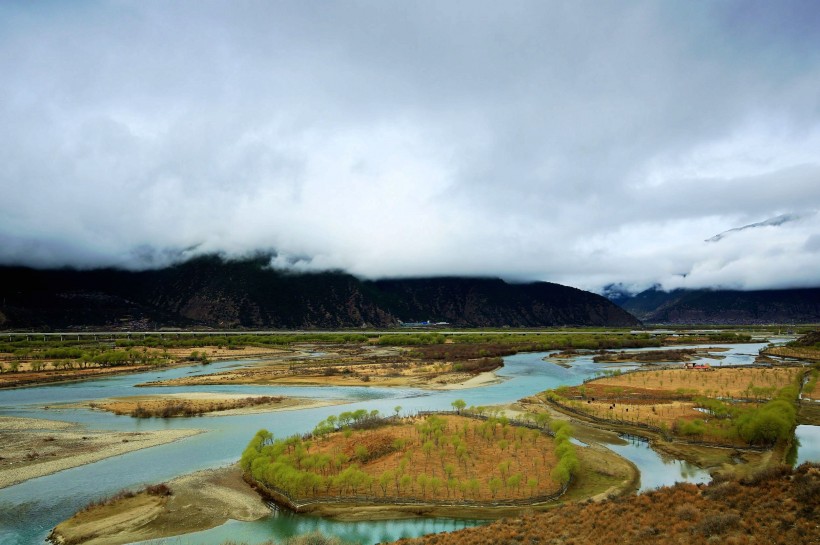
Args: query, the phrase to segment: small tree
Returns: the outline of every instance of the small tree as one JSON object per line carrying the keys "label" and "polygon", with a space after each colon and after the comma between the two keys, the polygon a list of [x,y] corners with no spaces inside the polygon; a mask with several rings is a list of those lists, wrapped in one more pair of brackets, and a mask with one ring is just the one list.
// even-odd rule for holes
{"label": "small tree", "polygon": [[426,488],[428,483],[428,477],[424,474],[419,474],[416,479],[417,483],[421,489],[422,496],[424,497],[426,492]]}
{"label": "small tree", "polygon": [[537,488],[538,484],[538,480],[534,477],[530,477],[527,481],[527,485],[530,490],[530,495],[534,495],[535,491]]}
{"label": "small tree", "polygon": [[422,445],[422,449],[425,455],[426,459],[426,461],[428,461],[431,454],[435,447],[433,442],[429,440]]}
{"label": "small tree", "polygon": [[461,411],[466,407],[466,403],[465,401],[461,399],[457,399],[451,403],[451,406],[455,409],[458,414],[461,414]]}
{"label": "small tree", "polygon": [[498,477],[494,477],[489,480],[488,484],[493,498],[495,498],[499,490],[502,485],[502,481]]}
{"label": "small tree", "polygon": [[517,473],[507,478],[506,484],[509,488],[519,490],[522,479],[521,473]]}
{"label": "small tree", "polygon": [[501,473],[502,477],[506,478],[507,473],[509,472],[511,463],[509,460],[505,460],[498,464],[498,468],[500,473]]}
{"label": "small tree", "polygon": [[380,475],[379,480],[379,485],[382,489],[384,497],[386,495],[387,487],[394,477],[392,470],[386,470]]}
{"label": "small tree", "polygon": [[401,477],[400,481],[400,485],[402,489],[407,490],[408,487],[412,485],[413,481],[412,477],[406,474]]}
{"label": "small tree", "polygon": [[433,495],[436,496],[441,488],[442,482],[438,477],[431,477],[429,480],[429,484]]}

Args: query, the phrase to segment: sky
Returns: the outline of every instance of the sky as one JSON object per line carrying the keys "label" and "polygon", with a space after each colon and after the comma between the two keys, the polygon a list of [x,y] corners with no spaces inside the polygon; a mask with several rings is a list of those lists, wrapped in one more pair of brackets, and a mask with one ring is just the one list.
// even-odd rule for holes
{"label": "sky", "polygon": [[218,253],[230,258],[270,251],[273,267],[300,270],[341,269],[365,278],[447,275],[498,276],[513,281],[545,280],[597,291],[614,283],[634,292],[648,287],[753,289],[820,286],[820,3],[813,1],[452,1],[113,1],[31,2],[20,0],[0,2],[0,263],[36,266],[155,268],[202,254]]}

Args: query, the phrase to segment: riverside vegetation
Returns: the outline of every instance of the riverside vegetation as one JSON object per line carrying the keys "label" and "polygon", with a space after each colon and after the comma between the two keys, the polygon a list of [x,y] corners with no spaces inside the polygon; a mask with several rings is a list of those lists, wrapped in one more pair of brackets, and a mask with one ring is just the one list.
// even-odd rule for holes
{"label": "riverside vegetation", "polygon": [[813,372],[803,368],[786,367],[782,368],[722,368],[705,371],[690,369],[643,370],[627,373],[613,373],[609,376],[592,380],[575,387],[564,387],[544,393],[542,397],[557,407],[594,418],[599,421],[652,428],[666,436],[726,446],[748,446],[768,448],[790,441],[797,422],[798,398],[805,377]]}
{"label": "riverside vegetation", "polygon": [[[399,540],[396,545],[481,545],[489,543],[504,545],[518,545],[524,543],[566,545],[630,545],[635,543],[665,545],[672,543],[699,545],[722,543],[729,545],[751,545],[758,544],[785,545],[817,543],[820,539],[817,519],[820,509],[820,465],[806,463],[795,469],[784,466],[776,466],[746,477],[718,477],[707,485],[679,484],[650,491],[640,495],[620,497],[597,502],[567,503],[542,513],[529,513],[454,532],[428,535],[417,538]],[[337,537],[311,533],[285,542],[289,545],[344,545]],[[245,545],[230,540],[222,545]]]}
{"label": "riverside vegetation", "polygon": [[310,435],[275,439],[269,431],[259,430],[243,453],[240,464],[248,479],[274,498],[298,510],[311,503],[360,502],[372,503],[439,502],[484,505],[498,503],[530,503],[555,498],[565,490],[579,466],[568,424],[562,421],[550,422],[545,415],[519,426],[506,417],[476,409],[466,410],[461,400],[454,402],[454,414],[434,414],[400,418],[398,406],[395,415],[387,417],[364,410],[345,412],[320,422]]}
{"label": "riverside vegetation", "polygon": [[[243,454],[242,463],[246,478],[271,492],[275,498],[296,507],[332,503],[365,505],[403,503],[415,506],[458,503],[464,505],[518,505],[523,512],[532,509],[531,505],[546,496],[526,494],[529,479],[513,479],[511,483],[501,472],[518,469],[496,454],[512,452],[525,445],[515,445],[511,435],[497,436],[492,447],[497,456],[487,466],[487,475],[495,481],[479,487],[479,494],[472,494],[469,474],[456,478],[450,490],[436,471],[447,471],[446,455],[457,455],[459,445],[453,441],[450,426],[441,427],[435,419],[466,418],[464,404],[454,404],[455,414],[420,415],[413,420],[399,418],[400,407],[396,407],[396,415],[387,417],[363,410],[346,412],[323,421],[308,435],[275,440],[272,435],[262,430],[252,440]],[[537,415],[527,424],[535,428],[550,428],[555,434],[552,454],[555,458],[546,478],[559,493],[572,478],[573,483],[569,493],[560,499],[572,501],[592,496],[576,494],[584,478],[586,448],[576,449],[570,442],[563,423],[550,423],[547,415]],[[486,358],[499,357],[480,345],[460,345],[445,336],[443,342],[409,344],[407,350],[419,354],[426,349],[429,359],[440,349],[443,362],[454,353],[447,350],[471,350],[471,355]],[[396,450],[371,459],[377,461],[398,455],[392,466],[368,468],[371,454],[389,442],[383,439],[368,440],[407,424],[414,430],[404,441],[389,446]],[[495,419],[494,434],[506,427],[514,428],[509,421],[497,413],[474,410],[470,416],[472,437],[476,436],[475,428]],[[691,534],[713,538],[725,535],[734,539],[737,535],[714,532],[710,528],[720,527],[720,521],[685,514],[699,524],[690,528]],[[341,458],[331,459],[330,464],[339,463],[338,469],[324,466],[320,454],[341,454]],[[748,393],[761,394],[772,385],[754,382]],[[319,481],[304,469],[312,465],[320,470],[312,472],[324,481]],[[375,340],[367,343],[374,346],[392,346],[386,341]],[[270,487],[253,477],[273,477]],[[399,473],[403,459],[412,470]],[[443,449],[436,440],[437,430],[442,432]],[[433,335],[408,335],[434,341]],[[562,462],[570,475],[564,478],[560,469]],[[752,401],[763,405],[768,401],[761,397]],[[666,535],[650,527],[650,535]],[[560,446],[567,447],[563,457],[559,455]],[[736,519],[731,519],[728,527],[735,528]],[[404,485],[408,494],[397,495]],[[516,496],[516,492],[523,488],[526,493]],[[531,428],[520,426],[525,434]],[[433,468],[433,474],[427,472],[428,466]],[[439,497],[432,495],[437,487]],[[414,447],[415,454],[406,455]],[[479,440],[488,440],[479,433]],[[537,455],[545,454],[542,447]],[[253,475],[254,463],[258,474]],[[700,372],[689,372],[693,377]],[[436,513],[425,509],[425,514]],[[570,541],[577,535],[573,532]]]}
{"label": "riverside vegetation", "polygon": [[215,359],[266,358],[293,352],[304,346],[360,346],[406,347],[408,357],[418,360],[437,361],[446,359],[465,366],[465,371],[480,358],[496,358],[520,352],[562,349],[605,349],[659,346],[665,343],[746,342],[749,335],[731,332],[663,338],[641,333],[606,333],[587,330],[562,330],[560,334],[545,334],[545,330],[521,334],[478,332],[466,334],[418,333],[375,333],[255,334],[245,333],[217,335],[167,333],[159,335],[110,333],[93,337],[67,334],[59,336],[11,335],[0,344],[0,386],[17,386],[90,377],[119,372],[139,372],[155,367],[194,362],[206,364]]}
{"label": "riverside vegetation", "polygon": [[286,398],[282,396],[257,396],[223,400],[203,399],[166,399],[127,402],[129,400],[122,400],[103,402],[92,402],[87,405],[92,408],[106,410],[118,415],[127,415],[137,418],[163,418],[200,416],[211,413],[251,407],[270,406],[276,406],[282,403]]}

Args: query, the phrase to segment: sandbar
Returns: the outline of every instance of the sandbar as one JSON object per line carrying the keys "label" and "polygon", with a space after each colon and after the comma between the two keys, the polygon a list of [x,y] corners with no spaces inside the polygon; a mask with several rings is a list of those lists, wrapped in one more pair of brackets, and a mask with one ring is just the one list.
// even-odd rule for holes
{"label": "sandbar", "polygon": [[[176,393],[115,397],[69,405],[75,408],[88,408],[112,412],[116,414],[147,417],[190,416],[232,416],[292,410],[298,410],[337,405],[348,403],[344,400],[322,399],[280,396],[265,396],[236,393],[196,392]],[[170,406],[176,406],[178,410],[174,413],[163,414],[163,410]],[[136,413],[139,408],[142,414]]]}
{"label": "sandbar", "polygon": [[74,423],[41,419],[7,417],[0,417],[0,489],[31,479],[48,475],[115,456],[180,440],[204,432],[196,429],[162,430],[139,432],[93,431]]}
{"label": "sandbar", "polygon": [[229,520],[254,521],[269,515],[271,510],[262,499],[243,479],[237,464],[226,467],[200,471],[179,477],[166,484],[172,493],[167,496],[156,496],[144,491],[131,496],[117,499],[79,512],[56,527],[48,538],[53,543],[83,543],[87,545],[118,545],[140,541],[165,538],[219,526]]}

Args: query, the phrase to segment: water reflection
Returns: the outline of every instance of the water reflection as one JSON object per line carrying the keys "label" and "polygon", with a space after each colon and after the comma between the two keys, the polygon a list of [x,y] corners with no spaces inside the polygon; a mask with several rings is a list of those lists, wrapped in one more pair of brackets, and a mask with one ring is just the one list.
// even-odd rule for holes
{"label": "water reflection", "polygon": [[612,444],[606,446],[635,464],[641,471],[639,491],[651,490],[663,486],[671,486],[678,482],[705,483],[709,482],[711,478],[708,472],[686,461],[672,458],[665,458],[650,448],[648,441],[632,436],[622,436],[628,443],[624,445]]}
{"label": "water reflection", "polygon": [[358,522],[344,522],[327,520],[315,517],[294,515],[289,513],[278,513],[273,516],[263,520],[247,523],[232,521],[217,528],[202,532],[191,533],[177,538],[139,542],[144,545],[216,545],[229,540],[238,542],[259,543],[269,540],[280,541],[295,536],[317,531],[327,535],[335,535],[348,542],[366,545],[393,541],[405,537],[416,537],[433,533],[450,532],[486,523],[483,521],[473,521],[457,519],[427,518]]}
{"label": "water reflection", "polygon": [[796,427],[795,436],[798,442],[796,456],[794,464],[799,465],[805,462],[811,462],[820,463],[820,426],[804,425],[800,425]]}

